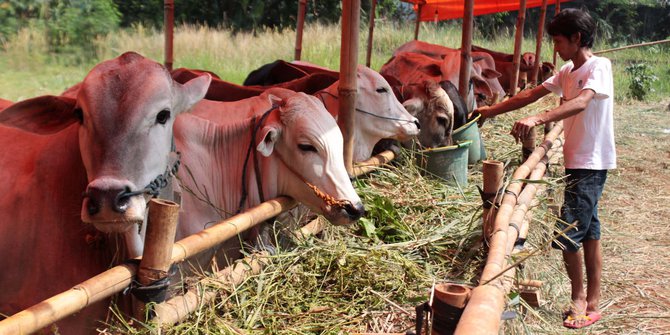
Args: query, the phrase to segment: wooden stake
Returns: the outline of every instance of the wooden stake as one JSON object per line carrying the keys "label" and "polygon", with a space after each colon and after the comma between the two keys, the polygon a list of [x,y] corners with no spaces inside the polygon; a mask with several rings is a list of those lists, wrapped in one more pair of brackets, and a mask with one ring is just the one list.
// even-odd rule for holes
{"label": "wooden stake", "polygon": [[420,25],[421,21],[420,21],[423,4],[419,3],[421,4],[418,4],[417,16],[416,18],[414,36],[414,40],[418,40]]}
{"label": "wooden stake", "polygon": [[302,41],[304,28],[304,24],[306,12],[306,0],[299,0],[298,13],[296,29],[296,34],[295,49],[294,60],[301,60]]}
{"label": "wooden stake", "polygon": [[532,86],[536,86],[538,83],[538,74],[541,62],[541,55],[543,36],[546,14],[548,0],[543,0],[541,9],[540,14],[537,33],[536,41],[535,60],[530,77],[531,78],[527,82],[532,84]]}
{"label": "wooden stake", "polygon": [[513,69],[512,75],[510,79],[510,92],[508,92],[510,97],[515,95],[517,90],[518,85],[520,64],[522,43],[523,37],[523,33],[526,11],[526,0],[520,0],[520,4],[517,17],[515,37],[514,53],[513,64]]}
{"label": "wooden stake", "polygon": [[164,35],[165,41],[164,39],[165,47],[164,51],[165,53],[165,60],[164,64],[168,71],[171,71],[173,66],[173,42],[174,20],[174,0],[164,0],[164,24],[165,28]]}
{"label": "wooden stake", "polygon": [[469,88],[470,74],[472,66],[471,48],[472,44],[473,19],[474,7],[474,0],[466,0],[464,3],[464,12],[462,32],[461,57],[461,62],[459,72],[459,81],[458,88],[461,95],[466,102]]}
{"label": "wooden stake", "polygon": [[[158,281],[168,277],[168,271],[171,265],[171,260],[172,248],[175,238],[178,215],[180,205],[170,201],[159,199],[152,199],[149,204],[149,214],[146,232],[144,252],[141,260],[137,275],[137,280],[142,286],[150,285]],[[144,321],[147,314],[146,309],[146,302],[138,301],[138,304],[135,308],[134,315],[136,319]]]}
{"label": "wooden stake", "polygon": [[375,13],[377,1],[375,0],[371,0],[371,4],[369,24],[369,28],[367,45],[366,62],[366,66],[370,68],[371,62],[371,57],[373,41],[373,37],[375,22]]}
{"label": "wooden stake", "polygon": [[338,120],[338,124],[343,135],[344,141],[344,160],[346,169],[349,175],[353,175],[353,150],[354,134],[353,130],[355,125],[354,114],[357,95],[357,67],[359,26],[360,22],[360,0],[343,0],[342,21],[341,56],[340,67],[340,78],[338,92],[340,99],[340,107]]}
{"label": "wooden stake", "polygon": [[483,179],[483,191],[484,201],[482,218],[483,220],[483,238],[487,241],[492,232],[493,225],[497,212],[497,208],[500,204],[501,198],[502,195],[498,195],[498,191],[502,189],[502,186],[504,174],[504,166],[502,162],[493,160],[485,160],[482,165]]}

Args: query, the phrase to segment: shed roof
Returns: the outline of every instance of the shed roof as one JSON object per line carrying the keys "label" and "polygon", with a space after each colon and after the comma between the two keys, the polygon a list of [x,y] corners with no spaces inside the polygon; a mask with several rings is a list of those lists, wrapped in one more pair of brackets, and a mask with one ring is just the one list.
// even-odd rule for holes
{"label": "shed roof", "polygon": [[[401,0],[401,1],[414,4],[414,10],[417,11],[419,4],[423,4],[420,15],[420,21],[427,21],[444,20],[464,17],[464,0]],[[515,11],[519,9],[520,5],[520,1],[504,0],[476,0],[474,6],[474,16],[510,11]],[[526,0],[526,8],[538,7],[542,5],[542,0]],[[557,0],[549,0],[549,5],[556,4]],[[567,2],[570,0],[559,0],[562,2]]]}

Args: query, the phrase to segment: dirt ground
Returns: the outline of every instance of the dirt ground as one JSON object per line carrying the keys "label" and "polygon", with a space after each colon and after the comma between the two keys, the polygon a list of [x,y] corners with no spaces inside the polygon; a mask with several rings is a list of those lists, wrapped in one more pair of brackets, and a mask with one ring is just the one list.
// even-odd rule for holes
{"label": "dirt ground", "polygon": [[615,129],[618,157],[618,168],[609,175],[601,205],[602,220],[604,224],[603,245],[603,298],[601,304],[604,318],[598,327],[594,327],[593,333],[614,334],[670,334],[670,206],[670,118],[669,100],[661,103],[647,105],[639,104],[627,106],[618,106],[615,116]]}
{"label": "dirt ground", "polygon": [[618,168],[609,172],[602,199],[599,204],[602,229],[603,263],[601,308],[604,318],[592,326],[579,330],[567,330],[561,326],[560,311],[569,304],[570,289],[559,252],[555,251],[548,252],[537,264],[550,264],[551,271],[543,290],[543,298],[548,302],[538,310],[543,320],[531,316],[526,330],[517,328],[514,333],[541,334],[670,334],[670,205],[670,100],[650,104],[636,103],[615,106],[615,134],[618,157]]}

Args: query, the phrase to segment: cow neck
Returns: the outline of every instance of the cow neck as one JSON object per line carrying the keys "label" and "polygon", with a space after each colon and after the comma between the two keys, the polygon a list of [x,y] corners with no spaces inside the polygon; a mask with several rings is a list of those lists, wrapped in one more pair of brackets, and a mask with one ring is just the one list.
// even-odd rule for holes
{"label": "cow neck", "polygon": [[273,103],[270,109],[263,113],[259,119],[255,116],[251,118],[250,126],[251,132],[251,137],[244,161],[242,172],[242,193],[236,214],[239,214],[242,210],[245,202],[248,196],[247,183],[247,169],[249,160],[253,151],[254,172],[255,170],[257,188],[260,202],[265,202],[260,171],[260,166],[259,164],[257,150],[253,150],[257,145],[256,140],[256,136],[258,132],[271,112],[278,109],[279,105]]}

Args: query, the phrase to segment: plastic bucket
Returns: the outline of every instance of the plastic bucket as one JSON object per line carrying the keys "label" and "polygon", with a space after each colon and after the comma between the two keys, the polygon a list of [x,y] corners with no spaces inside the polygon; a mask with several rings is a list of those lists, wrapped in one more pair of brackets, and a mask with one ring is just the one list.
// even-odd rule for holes
{"label": "plastic bucket", "polygon": [[422,170],[428,175],[443,179],[447,184],[454,185],[459,185],[463,187],[467,185],[468,159],[468,149],[472,146],[472,141],[465,141],[455,145],[428,149],[420,151],[417,155],[417,163]]}
{"label": "plastic bucket", "polygon": [[473,142],[469,149],[468,158],[468,164],[474,164],[482,160],[486,159],[486,153],[479,129],[477,122],[481,115],[477,115],[476,117],[452,132],[452,138],[455,143],[467,141],[469,140]]}

